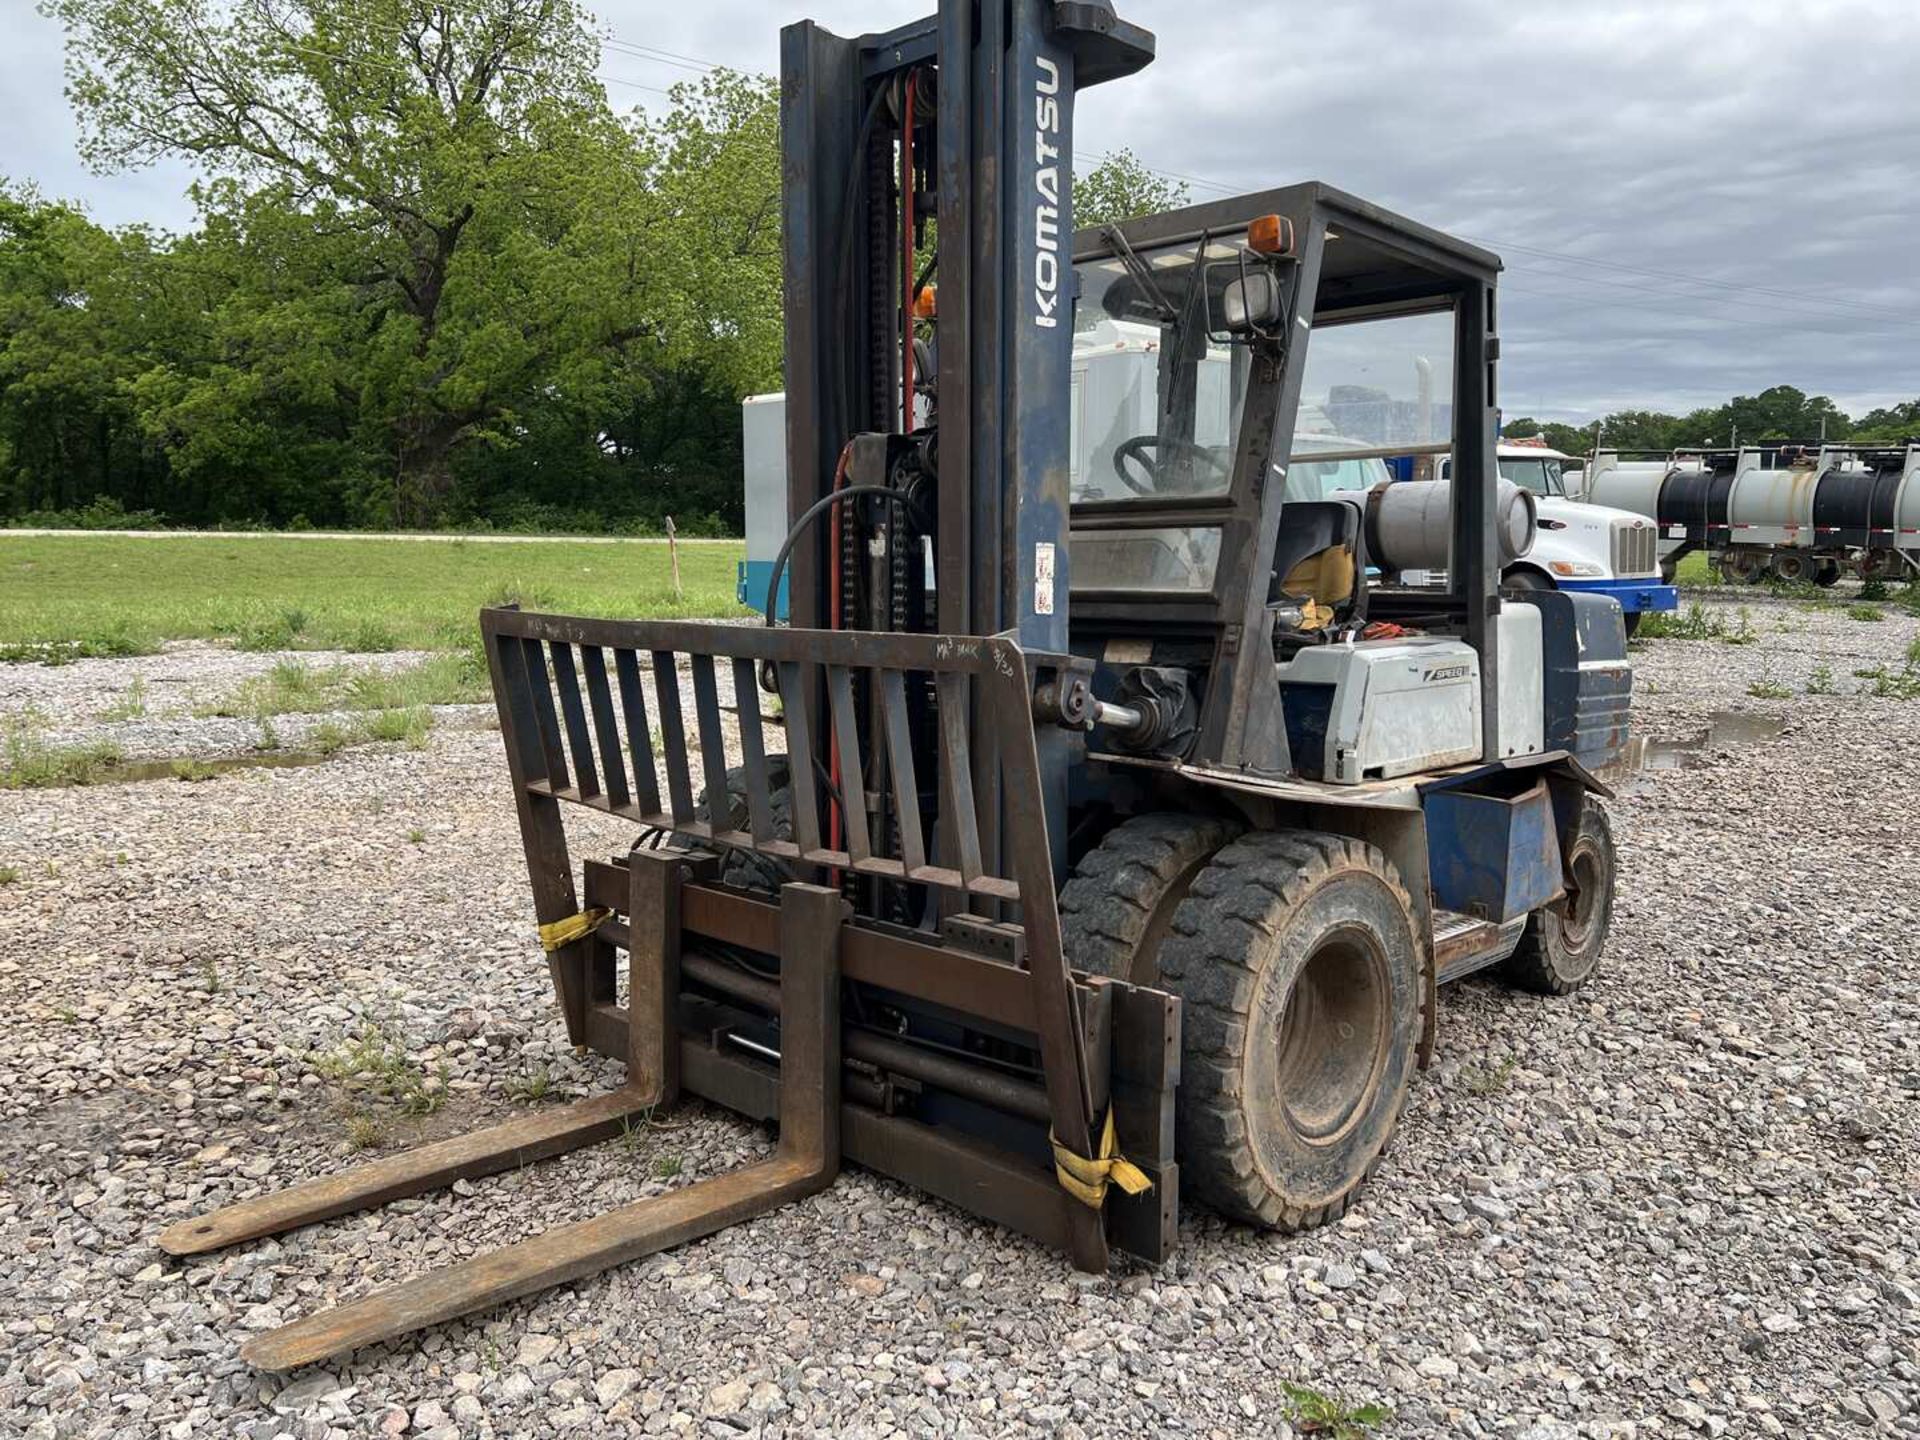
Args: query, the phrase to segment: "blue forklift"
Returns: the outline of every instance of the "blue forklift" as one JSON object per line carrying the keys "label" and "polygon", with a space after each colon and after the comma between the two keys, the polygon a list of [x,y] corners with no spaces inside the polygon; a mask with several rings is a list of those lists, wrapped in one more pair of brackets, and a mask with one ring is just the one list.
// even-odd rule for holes
{"label": "blue forklift", "polygon": [[[207,1251],[598,1142],[691,1095],[779,1127],[771,1159],[563,1226],[250,1338],[242,1353],[269,1370],[317,1361],[706,1235],[831,1184],[844,1161],[888,1174],[1104,1272],[1115,1249],[1158,1263],[1177,1247],[1183,1198],[1255,1227],[1305,1230],[1359,1204],[1435,1042],[1437,987],[1479,969],[1554,995],[1589,982],[1608,938],[1615,853],[1593,768],[1624,748],[1630,680],[1619,608],[1606,598],[1548,592],[1502,598],[1495,440],[1498,257],[1318,182],[1075,230],[1071,186],[1075,95],[1145,68],[1155,41],[1100,0],[941,1],[937,13],[891,32],[844,39],[806,21],[782,32],[788,528],[767,578],[787,625],[626,621],[489,609],[480,614],[544,954],[569,1039],[626,1067],[620,1088],[177,1223],[159,1241],[176,1255]],[[1417,484],[1290,500],[1287,457],[1356,376],[1411,372],[1396,349],[1443,363],[1454,479],[1443,516]],[[1108,333],[1158,354],[1130,404],[1083,416],[1071,368],[1075,342]],[[574,860],[565,821],[581,809],[630,822],[631,846]],[[1443,563],[1445,589],[1395,589],[1369,577]],[[1316,465],[1382,452],[1318,447]]]}

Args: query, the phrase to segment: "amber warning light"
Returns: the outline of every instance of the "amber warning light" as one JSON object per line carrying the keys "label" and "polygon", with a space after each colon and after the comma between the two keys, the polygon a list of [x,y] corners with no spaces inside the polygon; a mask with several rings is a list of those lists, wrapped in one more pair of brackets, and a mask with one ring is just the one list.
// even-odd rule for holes
{"label": "amber warning light", "polygon": [[1294,238],[1293,226],[1290,220],[1277,214],[1271,214],[1254,219],[1248,227],[1248,244],[1250,249],[1263,255],[1282,256],[1292,253]]}

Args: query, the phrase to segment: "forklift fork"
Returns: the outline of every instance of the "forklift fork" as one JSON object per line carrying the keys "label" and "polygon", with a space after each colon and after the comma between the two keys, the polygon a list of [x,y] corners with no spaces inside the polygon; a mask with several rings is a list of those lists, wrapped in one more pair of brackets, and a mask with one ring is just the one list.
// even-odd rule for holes
{"label": "forklift fork", "polygon": [[[1156,1261],[1171,1251],[1178,1219],[1171,1119],[1179,1069],[1179,1001],[1161,991],[1072,976],[1062,948],[1036,750],[1037,697],[1058,692],[1058,662],[1024,653],[1015,640],[569,618],[488,609],[481,619],[542,942],[570,1040],[627,1064],[621,1090],[435,1144],[172,1225],[157,1242],[171,1255],[206,1253],[606,1140],[687,1092],[780,1126],[775,1158],[488,1253],[254,1337],[241,1353],[264,1369],[290,1369],[546,1288],[718,1230],[824,1188],[846,1156],[1068,1251],[1081,1270],[1104,1272],[1112,1243]],[[642,826],[641,841],[609,862],[587,859],[576,882],[561,810],[576,805]],[[858,918],[845,893],[878,883],[919,888],[945,905],[922,929]],[[837,888],[791,881],[771,895],[726,884],[714,850],[743,854]],[[785,741],[788,802],[782,826],[774,824],[774,729]],[[743,816],[729,813],[725,775],[735,752],[747,781]],[[921,830],[921,797],[939,792],[940,828]],[[832,761],[869,785],[817,783]],[[842,1031],[842,982],[864,1013]],[[614,965],[624,947],[630,984],[620,1005]],[[778,682],[777,709],[757,683],[764,665]],[[1005,813],[1005,844],[989,845],[989,818]],[[916,746],[915,709],[922,712],[932,745]],[[734,679],[730,717],[717,679]],[[979,1049],[943,1040],[958,1026]],[[893,819],[881,823],[880,794],[893,799]],[[845,837],[822,822],[830,801]]]}
{"label": "forklift fork", "polygon": [[[850,910],[836,891],[794,882],[781,888],[779,1136],[774,1158],[540,1234],[267,1332],[244,1345],[242,1356],[263,1370],[288,1370],[527,1295],[704,1236],[822,1190],[834,1180],[841,1160],[840,932]],[[195,1255],[569,1151],[609,1137],[676,1096],[678,1037],[642,1004],[631,1006],[629,1082],[617,1092],[438,1143],[177,1224],[158,1237],[159,1247],[173,1255]],[[676,945],[633,946],[634,993],[675,994]],[[651,852],[632,869],[637,892],[660,867],[682,862],[678,852]]]}

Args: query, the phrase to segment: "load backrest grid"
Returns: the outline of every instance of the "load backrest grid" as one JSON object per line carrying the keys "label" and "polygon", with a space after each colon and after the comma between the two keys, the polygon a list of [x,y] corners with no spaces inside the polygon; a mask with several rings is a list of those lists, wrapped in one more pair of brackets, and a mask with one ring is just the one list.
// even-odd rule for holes
{"label": "load backrest grid", "polygon": [[[888,880],[924,884],[1003,902],[1021,898],[1018,876],[990,873],[982,862],[969,715],[969,685],[984,682],[994,693],[980,710],[996,722],[995,748],[1005,755],[1010,811],[1033,813],[1015,794],[1033,749],[1024,668],[1011,642],[931,636],[805,635],[840,643],[808,649],[794,632],[668,622],[587,622],[503,611],[485,611],[482,626],[500,661],[502,719],[528,792],[593,808],[657,829],[771,857]],[[908,697],[930,677],[937,707],[938,774],[953,854],[931,864],[921,810],[922,783]],[[876,845],[864,804],[822,807],[824,783],[836,761],[849,784],[884,767],[893,801],[892,845]],[[700,801],[723,788],[730,751],[718,667],[729,669],[748,828],[737,829],[724,805],[705,816]],[[767,731],[785,730],[792,817],[791,836],[777,834]],[[869,766],[859,720],[859,693],[873,695],[880,725],[870,740],[884,766]],[[774,675],[781,711],[768,716],[757,674],[764,663]],[[815,735],[811,693],[825,696],[826,734]],[[700,770],[697,784],[689,742],[688,687]],[[843,838],[829,844],[822,813],[837,816]]]}

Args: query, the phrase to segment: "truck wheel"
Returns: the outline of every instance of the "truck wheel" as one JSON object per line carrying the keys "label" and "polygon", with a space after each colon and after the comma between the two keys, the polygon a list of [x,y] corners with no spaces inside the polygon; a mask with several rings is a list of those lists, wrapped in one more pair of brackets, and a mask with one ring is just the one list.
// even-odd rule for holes
{"label": "truck wheel", "polygon": [[1599,803],[1588,795],[1565,863],[1570,874],[1566,895],[1531,913],[1517,950],[1501,966],[1502,977],[1518,987],[1541,994],[1568,995],[1586,984],[1596,969],[1608,936],[1615,889],[1616,855],[1608,817]]}
{"label": "truck wheel", "polygon": [[[795,878],[792,868],[781,860],[754,852],[714,846],[722,855],[720,874],[722,883],[741,888],[777,892],[782,885]],[[789,840],[793,835],[791,782],[788,757],[775,752],[767,756],[767,777],[774,837]],[[724,778],[729,827],[746,831],[749,827],[748,786],[744,767],[729,768]],[[713,797],[710,787],[701,796],[695,812],[701,820],[710,820],[713,812]]]}
{"label": "truck wheel", "polygon": [[1271,1228],[1300,1231],[1342,1216],[1384,1152],[1409,1088],[1423,1017],[1423,966],[1408,895],[1394,867],[1376,847],[1340,836],[1308,830],[1253,833],[1225,846],[1194,879],[1190,894],[1178,905],[1160,954],[1161,973],[1184,1001],[1183,1079],[1178,1100],[1181,1172],[1194,1197],[1226,1216]]}
{"label": "truck wheel", "polygon": [[1556,588],[1553,582],[1541,572],[1528,567],[1515,567],[1503,573],[1500,584],[1504,590],[1520,592],[1548,591]]}
{"label": "truck wheel", "polygon": [[1623,611],[1623,625],[1626,636],[1632,639],[1640,625],[1643,612],[1637,611],[1627,612]]}
{"label": "truck wheel", "polygon": [[1134,815],[1110,831],[1083,857],[1061,892],[1058,904],[1067,961],[1078,970],[1143,985],[1159,985],[1158,952],[1177,905],[1187,896],[1193,878],[1223,845],[1240,833],[1240,823],[1226,818],[1170,813]]}

